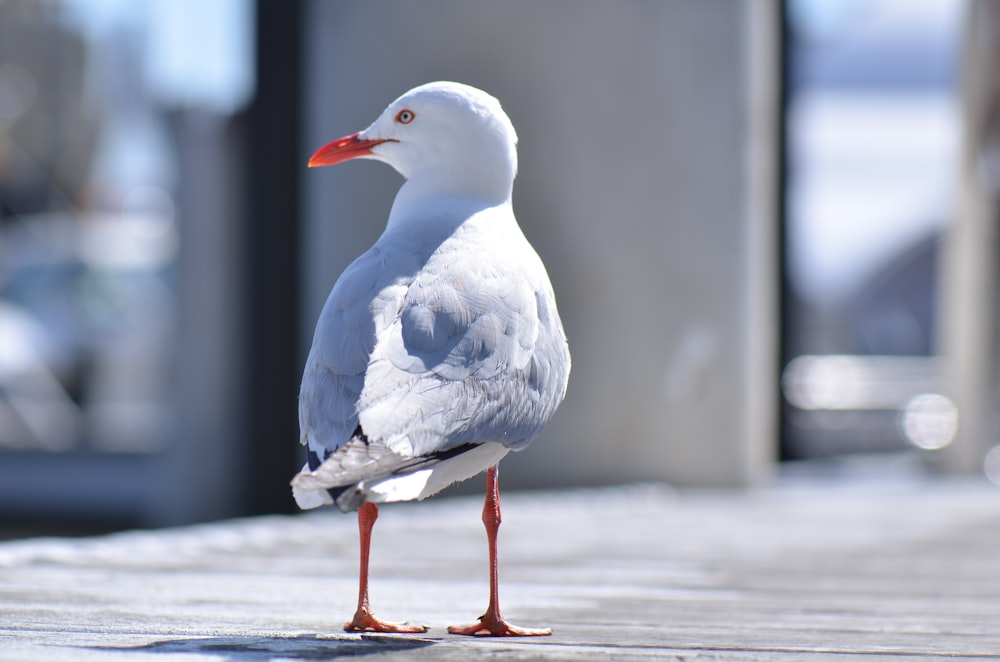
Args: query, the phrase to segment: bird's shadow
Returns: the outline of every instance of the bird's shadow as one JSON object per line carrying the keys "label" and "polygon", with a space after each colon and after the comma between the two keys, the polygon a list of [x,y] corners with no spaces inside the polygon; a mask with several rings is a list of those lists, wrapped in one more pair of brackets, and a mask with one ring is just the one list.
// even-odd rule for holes
{"label": "bird's shadow", "polygon": [[401,652],[418,649],[435,644],[437,640],[417,637],[376,634],[330,636],[302,635],[291,637],[261,637],[245,636],[172,639],[155,642],[139,646],[119,647],[90,647],[91,650],[159,654],[185,654],[210,655],[229,661],[238,662],[271,660],[276,658],[306,660],[329,660],[344,657],[356,657],[391,652]]}

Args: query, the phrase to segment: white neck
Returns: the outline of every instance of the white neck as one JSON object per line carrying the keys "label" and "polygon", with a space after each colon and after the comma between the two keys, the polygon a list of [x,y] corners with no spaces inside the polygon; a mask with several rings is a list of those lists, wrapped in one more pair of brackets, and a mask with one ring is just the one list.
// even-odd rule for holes
{"label": "white neck", "polygon": [[490,198],[476,195],[450,193],[444,190],[437,193],[430,193],[425,189],[411,187],[408,181],[398,192],[389,215],[386,231],[395,230],[405,227],[415,230],[423,226],[433,226],[435,231],[443,231],[447,233],[455,229],[470,217],[486,209],[511,204],[510,194]]}
{"label": "white neck", "polygon": [[434,200],[438,209],[452,208],[470,212],[510,202],[513,184],[513,175],[502,176],[483,172],[482,168],[425,167],[406,181],[397,193],[390,215],[390,224],[399,217],[425,207],[427,202]]}

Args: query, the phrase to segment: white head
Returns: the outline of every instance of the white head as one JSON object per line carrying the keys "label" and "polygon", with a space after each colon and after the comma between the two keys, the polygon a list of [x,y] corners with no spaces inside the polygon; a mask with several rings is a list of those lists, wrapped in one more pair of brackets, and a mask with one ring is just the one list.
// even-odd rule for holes
{"label": "white head", "polygon": [[376,159],[388,163],[408,180],[404,187],[409,197],[449,196],[476,197],[492,202],[500,202],[509,199],[517,167],[516,132],[496,98],[474,87],[452,82],[433,82],[412,89],[390,104],[375,122],[362,131],[331,142],[317,151],[309,161],[310,167],[332,165],[356,158]]}

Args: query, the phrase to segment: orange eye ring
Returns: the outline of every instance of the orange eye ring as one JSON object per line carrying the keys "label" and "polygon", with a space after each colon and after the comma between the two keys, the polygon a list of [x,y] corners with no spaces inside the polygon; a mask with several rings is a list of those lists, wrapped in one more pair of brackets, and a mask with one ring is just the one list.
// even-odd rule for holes
{"label": "orange eye ring", "polygon": [[415,113],[411,110],[407,109],[403,109],[398,112],[395,118],[398,123],[404,124],[408,124],[412,122],[415,117]]}

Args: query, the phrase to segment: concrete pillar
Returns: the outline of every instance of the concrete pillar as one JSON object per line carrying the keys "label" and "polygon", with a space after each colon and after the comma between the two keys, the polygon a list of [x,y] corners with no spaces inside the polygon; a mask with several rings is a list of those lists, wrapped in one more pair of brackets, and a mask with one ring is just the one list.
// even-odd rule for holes
{"label": "concrete pillar", "polygon": [[960,473],[978,473],[982,471],[984,454],[997,443],[998,369],[997,315],[998,311],[998,259],[997,216],[1000,197],[1000,77],[996,74],[1000,59],[1000,5],[990,1],[969,2],[965,43],[962,102],[963,144],[961,183],[957,215],[945,234],[942,258],[940,320],[941,353],[945,359],[945,390],[956,403],[959,413],[959,425],[956,440],[942,451],[943,463],[949,470]]}
{"label": "concrete pillar", "polygon": [[172,116],[172,131],[179,146],[177,218],[181,242],[176,273],[177,313],[173,410],[169,443],[150,465],[154,469],[151,501],[146,508],[146,525],[174,525],[231,516],[243,512],[241,479],[245,471],[245,430],[237,396],[247,368],[241,363],[245,333],[240,284],[241,224],[245,211],[239,204],[234,174],[232,138],[225,129],[225,118],[196,111],[180,111]]}
{"label": "concrete pillar", "polygon": [[[569,0],[491,3],[393,1],[374,3],[311,2],[308,12],[306,130],[303,157],[328,140],[365,127],[398,94],[428,80],[454,79],[484,88],[501,100],[520,134],[520,171],[513,203],[523,229],[549,266],[575,361],[567,402],[532,448],[505,461],[504,484],[547,485],[653,480],[700,485],[747,485],[765,480],[776,448],[778,232],[775,205],[778,3],[771,1],[610,2]],[[311,330],[327,292],[341,270],[380,234],[400,178],[382,163],[354,163],[305,176],[304,328]]]}

